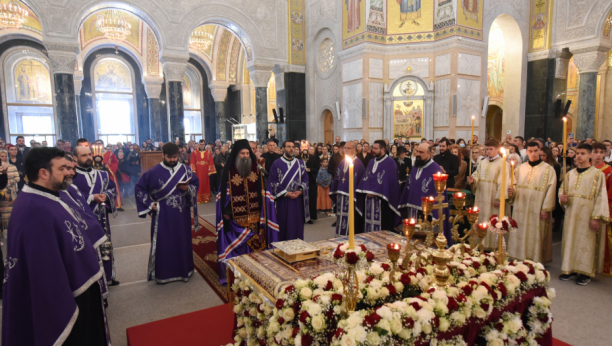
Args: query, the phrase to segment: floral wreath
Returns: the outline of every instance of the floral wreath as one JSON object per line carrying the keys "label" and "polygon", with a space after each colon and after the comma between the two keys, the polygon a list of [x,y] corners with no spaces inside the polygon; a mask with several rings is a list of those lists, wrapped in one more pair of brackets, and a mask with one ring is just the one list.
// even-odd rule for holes
{"label": "floral wreath", "polygon": [[372,262],[375,257],[371,251],[367,250],[367,248],[362,244],[354,247],[354,249],[349,249],[349,243],[343,243],[338,245],[336,249],[332,255],[332,261],[342,267],[347,268],[351,267],[358,270],[367,268],[368,262]]}
{"label": "floral wreath", "polygon": [[497,215],[492,215],[490,218],[490,224],[487,231],[497,234],[502,234],[516,231],[518,226],[515,220],[507,216],[505,216],[500,220]]}

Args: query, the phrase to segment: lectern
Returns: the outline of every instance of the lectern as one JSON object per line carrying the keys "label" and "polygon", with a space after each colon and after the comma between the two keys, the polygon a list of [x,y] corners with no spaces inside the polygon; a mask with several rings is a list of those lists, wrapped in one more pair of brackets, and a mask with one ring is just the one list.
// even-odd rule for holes
{"label": "lectern", "polygon": [[140,153],[141,161],[140,159],[141,166],[141,170],[142,174],[143,174],[150,169],[163,161],[163,153],[160,151],[141,151]]}

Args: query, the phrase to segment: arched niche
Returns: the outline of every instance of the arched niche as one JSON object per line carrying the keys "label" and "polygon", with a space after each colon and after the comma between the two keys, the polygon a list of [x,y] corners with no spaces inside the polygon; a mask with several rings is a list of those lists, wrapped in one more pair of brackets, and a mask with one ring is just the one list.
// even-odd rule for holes
{"label": "arched niche", "polygon": [[[389,88],[384,91],[384,108],[383,131],[383,137],[389,139],[394,138],[394,122],[395,106],[399,102],[414,102],[415,108],[422,103],[421,113],[422,117],[420,122],[422,138],[433,139],[433,103],[434,91],[422,78],[412,75],[408,75],[397,79],[391,84]],[[414,84],[419,88],[411,95],[410,90],[406,93],[402,92],[399,95],[396,91],[404,85]],[[412,105],[406,107],[412,110]]]}

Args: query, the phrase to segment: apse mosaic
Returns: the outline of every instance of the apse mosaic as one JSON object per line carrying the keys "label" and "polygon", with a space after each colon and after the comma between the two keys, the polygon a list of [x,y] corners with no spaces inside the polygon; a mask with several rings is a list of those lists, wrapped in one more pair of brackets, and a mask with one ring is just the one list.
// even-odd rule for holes
{"label": "apse mosaic", "polygon": [[47,103],[51,103],[52,92],[51,88],[50,77],[47,67],[37,60],[30,59],[20,61],[15,67],[15,79],[16,83],[15,88],[16,88],[15,93],[17,101],[22,102]]}
{"label": "apse mosaic", "polygon": [[[84,21],[80,31],[81,41],[81,49],[82,49],[92,42],[106,38],[103,32],[99,30],[97,22],[99,18],[100,20],[111,16],[111,10],[103,10],[105,11],[100,11],[90,16]],[[142,52],[143,22],[138,17],[134,16],[129,13],[121,11],[121,16],[129,22],[132,28],[131,33],[123,42],[134,48],[140,55]]]}
{"label": "apse mosaic", "polygon": [[97,63],[94,69],[94,83],[96,91],[119,92],[131,92],[132,90],[131,74],[128,68],[122,63],[114,59],[104,59]]}
{"label": "apse mosaic", "polygon": [[[38,34],[42,35],[42,26],[39,20],[35,14],[26,6],[22,3],[18,1],[14,0],[0,0],[0,4],[8,4],[17,2],[22,9],[26,10],[28,14],[27,19],[22,25],[21,30],[31,31]],[[0,28],[0,30],[4,30],[7,28]]]}

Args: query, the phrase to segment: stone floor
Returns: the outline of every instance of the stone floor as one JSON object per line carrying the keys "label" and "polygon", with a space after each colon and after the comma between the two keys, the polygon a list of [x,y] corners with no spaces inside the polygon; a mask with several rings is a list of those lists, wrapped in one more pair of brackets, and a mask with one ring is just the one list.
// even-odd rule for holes
{"label": "stone floor", "polygon": [[[223,303],[209,286],[197,273],[187,282],[178,282],[161,285],[146,281],[147,262],[150,249],[150,219],[138,218],[133,201],[127,200],[125,208],[111,223],[115,251],[117,278],[122,284],[111,288],[111,295],[109,299],[108,318],[113,346],[127,346],[126,328],[219,305]],[[573,281],[563,282],[556,279],[560,273],[560,257],[561,243],[560,234],[555,234],[554,247],[555,261],[547,267],[553,277],[550,286],[556,289],[557,298],[553,300],[553,312],[554,316],[553,333],[554,337],[575,346],[588,345],[610,345],[612,336],[612,278],[598,276],[586,287],[575,285]],[[320,240],[334,237],[333,219],[319,213],[320,219],[312,225],[306,225],[305,232],[306,241]],[[214,224],[215,214],[215,205],[210,203],[199,206],[199,214]]]}

